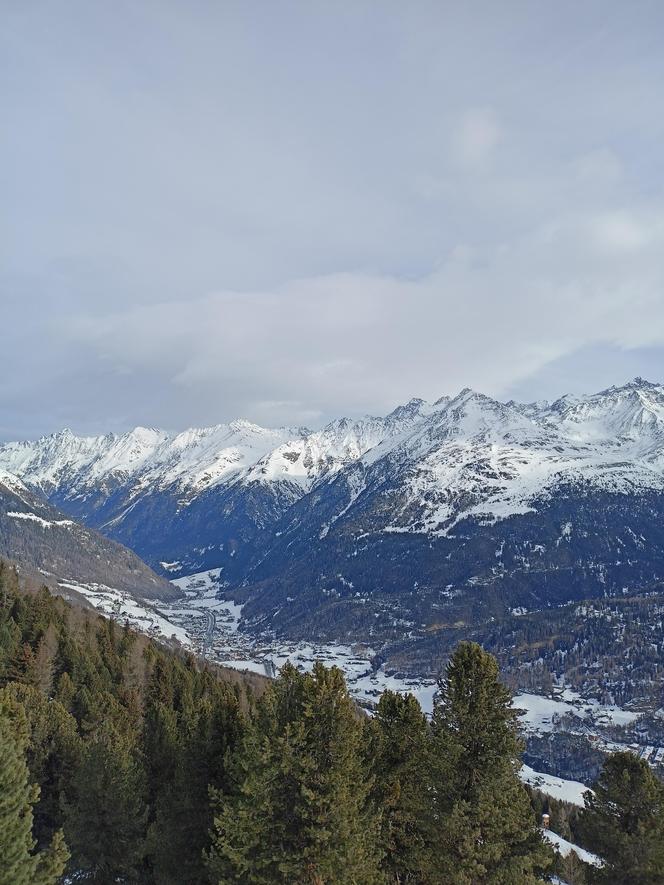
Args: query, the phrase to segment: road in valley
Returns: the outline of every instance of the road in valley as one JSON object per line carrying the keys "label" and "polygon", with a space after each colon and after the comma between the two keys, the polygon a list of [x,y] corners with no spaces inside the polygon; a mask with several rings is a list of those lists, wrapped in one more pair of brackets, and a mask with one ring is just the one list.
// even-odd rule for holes
{"label": "road in valley", "polygon": [[203,657],[207,656],[207,651],[212,645],[216,627],[216,615],[213,611],[207,610],[205,611],[206,621],[206,630],[203,642]]}

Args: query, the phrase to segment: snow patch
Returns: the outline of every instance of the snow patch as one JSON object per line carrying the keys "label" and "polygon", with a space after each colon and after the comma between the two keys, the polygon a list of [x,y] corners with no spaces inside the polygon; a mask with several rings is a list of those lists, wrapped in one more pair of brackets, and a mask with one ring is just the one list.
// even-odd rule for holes
{"label": "snow patch", "polygon": [[544,837],[562,857],[566,857],[572,852],[576,853],[580,860],[588,864],[598,867],[604,866],[604,862],[599,856],[568,841],[550,830],[544,829],[542,833]]}
{"label": "snow patch", "polygon": [[584,807],[584,794],[589,788],[582,783],[538,772],[524,763],[519,772],[520,779],[525,783],[555,799],[565,801],[580,807]]}
{"label": "snow patch", "polygon": [[51,528],[55,526],[62,526],[66,527],[75,525],[74,521],[68,519],[48,521],[34,513],[30,513],[13,511],[7,511],[6,515],[15,519],[31,521],[37,523],[43,528]]}

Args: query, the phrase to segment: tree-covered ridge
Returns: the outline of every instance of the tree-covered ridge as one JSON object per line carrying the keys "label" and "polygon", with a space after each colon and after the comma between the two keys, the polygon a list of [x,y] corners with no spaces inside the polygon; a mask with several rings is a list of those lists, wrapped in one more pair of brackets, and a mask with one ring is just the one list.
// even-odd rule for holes
{"label": "tree-covered ridge", "polygon": [[88,611],[73,608],[44,589],[32,594],[21,591],[15,571],[0,563],[0,701],[3,714],[7,706],[20,710],[26,721],[29,781],[38,787],[39,797],[33,807],[33,833],[38,849],[48,845],[62,828],[71,857],[69,868],[84,882],[207,882],[202,855],[213,819],[207,789],[224,785],[227,754],[240,735],[253,692],[262,690],[265,680],[202,665],[190,655],[176,655],[131,630]]}
{"label": "tree-covered ridge", "polygon": [[[72,607],[45,591],[23,593],[14,572],[4,565],[0,569],[0,834],[11,834],[12,855],[0,836],[0,883],[56,883],[68,856],[68,875],[76,882],[160,885],[291,885],[398,885],[524,885],[547,878],[553,858],[537,827],[542,799],[530,796],[518,779],[521,745],[510,694],[501,682],[496,660],[475,643],[462,643],[450,660],[431,722],[413,698],[385,691],[371,719],[350,699],[341,671],[317,664],[311,674],[286,666],[275,681],[227,673],[166,649],[120,625]],[[572,823],[589,848],[601,848],[608,867],[593,874],[600,882],[664,882],[661,852],[664,791],[647,766],[630,757],[607,767],[587,813]],[[570,862],[575,885],[593,872]],[[627,862],[637,878],[623,878]],[[638,807],[629,801],[637,790]]]}

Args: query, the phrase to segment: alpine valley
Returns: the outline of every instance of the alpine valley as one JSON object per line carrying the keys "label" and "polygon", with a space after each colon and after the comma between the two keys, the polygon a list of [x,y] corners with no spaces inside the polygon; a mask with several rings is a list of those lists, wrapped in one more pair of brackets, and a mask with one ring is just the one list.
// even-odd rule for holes
{"label": "alpine valley", "polygon": [[[272,644],[268,672],[307,642],[310,658],[339,648],[352,689],[367,701],[378,689],[367,677],[367,664],[385,679],[414,680],[428,700],[442,663],[461,639],[474,638],[495,654],[514,690],[557,697],[553,720],[567,722],[552,764],[551,719],[534,713],[528,761],[541,771],[581,780],[595,776],[601,759],[583,741],[595,714],[579,704],[596,703],[605,743],[664,747],[664,584],[664,386],[639,379],[592,395],[535,403],[501,402],[468,389],[430,404],[416,398],[383,417],[341,418],[316,431],[299,428],[266,429],[244,421],[176,433],[138,427],[129,433],[80,438],[67,429],[33,442],[11,442],[0,447],[1,554],[17,559],[16,552],[42,551],[35,564],[41,573],[54,571],[52,546],[59,537],[80,543],[64,559],[85,563],[78,550],[111,543],[124,561],[103,604],[118,613],[131,595],[142,605],[160,599],[160,613],[142,613],[156,631],[155,617],[166,614],[210,653],[217,629],[237,642]],[[95,597],[94,573],[83,585],[84,595]],[[229,657],[223,641],[217,661]]]}
{"label": "alpine valley", "polygon": [[245,604],[245,622],[286,635],[338,639],[397,638],[406,634],[435,634],[452,624],[475,623],[516,611],[524,613],[591,597],[611,597],[645,591],[664,576],[664,387],[637,379],[623,386],[580,398],[566,396],[553,403],[502,403],[468,389],[430,404],[416,398],[383,418],[340,419],[315,432],[300,428],[265,429],[244,421],[175,434],[140,427],[122,435],[78,437],[67,429],[33,442],[10,443],[0,447],[0,467],[68,516],[131,548],[155,570],[172,578],[220,568],[224,592]]}

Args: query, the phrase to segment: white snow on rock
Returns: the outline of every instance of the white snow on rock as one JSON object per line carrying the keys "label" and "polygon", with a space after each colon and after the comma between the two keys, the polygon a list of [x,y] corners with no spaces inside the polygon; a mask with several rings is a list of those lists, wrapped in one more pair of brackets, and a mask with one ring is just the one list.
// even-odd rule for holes
{"label": "white snow on rock", "polygon": [[68,429],[32,442],[10,443],[0,448],[0,465],[28,482],[47,491],[64,485],[82,494],[102,483],[135,481],[137,491],[173,486],[198,492],[238,474],[287,440],[298,435],[299,431],[287,428],[274,430],[265,429],[246,421],[236,421],[229,424],[171,434],[161,430],[138,427],[125,434],[109,434],[97,437],[77,437]]}

